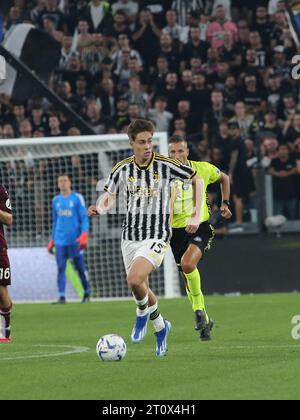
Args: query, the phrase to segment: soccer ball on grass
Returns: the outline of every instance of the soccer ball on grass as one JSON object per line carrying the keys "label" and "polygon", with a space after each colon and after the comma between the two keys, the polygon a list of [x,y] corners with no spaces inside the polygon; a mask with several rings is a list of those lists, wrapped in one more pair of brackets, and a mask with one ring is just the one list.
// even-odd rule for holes
{"label": "soccer ball on grass", "polygon": [[122,337],[115,334],[109,334],[100,338],[97,344],[96,348],[96,352],[101,361],[120,361],[124,358],[126,354],[127,348],[126,344]]}

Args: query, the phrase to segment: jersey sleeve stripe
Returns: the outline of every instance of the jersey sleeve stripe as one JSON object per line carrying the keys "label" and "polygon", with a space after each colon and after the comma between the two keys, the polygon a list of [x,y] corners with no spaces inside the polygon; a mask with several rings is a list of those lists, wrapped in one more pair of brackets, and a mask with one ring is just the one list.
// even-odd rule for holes
{"label": "jersey sleeve stripe", "polygon": [[181,162],[177,160],[173,159],[160,155],[155,155],[155,159],[160,161],[164,161],[172,164],[178,167],[182,166]]}
{"label": "jersey sleeve stripe", "polygon": [[132,162],[134,158],[133,157],[129,157],[131,158],[128,158],[116,164],[114,168],[112,169],[111,173],[114,174],[120,167]]}

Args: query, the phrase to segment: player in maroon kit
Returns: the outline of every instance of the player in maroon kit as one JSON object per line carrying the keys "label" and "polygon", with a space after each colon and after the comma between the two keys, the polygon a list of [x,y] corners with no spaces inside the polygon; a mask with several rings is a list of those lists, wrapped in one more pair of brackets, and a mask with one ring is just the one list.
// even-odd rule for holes
{"label": "player in maroon kit", "polygon": [[3,225],[12,225],[12,211],[9,196],[4,186],[0,185],[0,343],[8,343],[11,341],[10,334],[10,321],[12,306],[12,302],[8,292],[7,288],[11,283],[11,275],[10,264],[7,252],[7,244],[5,238]]}

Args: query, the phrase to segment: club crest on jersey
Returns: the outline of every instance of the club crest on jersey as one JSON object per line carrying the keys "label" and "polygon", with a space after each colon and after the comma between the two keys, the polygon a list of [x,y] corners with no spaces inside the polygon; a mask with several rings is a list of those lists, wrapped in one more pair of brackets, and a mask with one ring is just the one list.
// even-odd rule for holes
{"label": "club crest on jersey", "polygon": [[190,187],[190,185],[185,183],[183,183],[182,188],[184,191],[188,191]]}
{"label": "club crest on jersey", "polygon": [[135,182],[135,178],[132,176],[131,175],[128,179],[128,180],[130,183],[134,183]]}
{"label": "club crest on jersey", "polygon": [[160,177],[159,173],[155,173],[154,176],[154,181],[155,183],[159,183],[160,181]]}
{"label": "club crest on jersey", "polygon": [[12,206],[11,205],[10,199],[7,199],[6,203],[6,207],[7,209],[12,210]]}

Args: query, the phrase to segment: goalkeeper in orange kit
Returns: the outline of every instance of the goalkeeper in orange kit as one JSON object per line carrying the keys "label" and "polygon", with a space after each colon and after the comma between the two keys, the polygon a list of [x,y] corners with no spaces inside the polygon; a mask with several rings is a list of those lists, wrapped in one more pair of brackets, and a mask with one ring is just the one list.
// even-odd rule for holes
{"label": "goalkeeper in orange kit", "polygon": [[48,246],[48,251],[52,254],[55,246],[56,252],[56,258],[58,269],[58,280],[59,300],[55,303],[64,304],[66,301],[65,295],[66,281],[66,268],[68,259],[73,259],[75,267],[78,272],[84,291],[83,302],[89,302],[90,292],[84,256],[84,250],[88,245],[88,237],[89,221],[85,204],[83,197],[79,194],[73,191],[71,181],[68,175],[61,175],[58,179],[58,186],[61,193],[52,200],[52,238]]}

